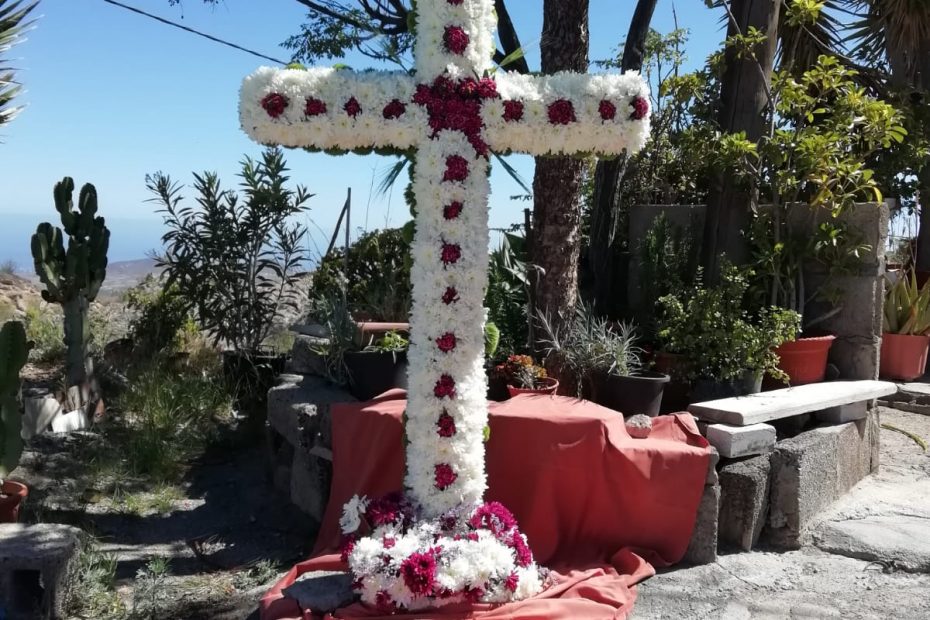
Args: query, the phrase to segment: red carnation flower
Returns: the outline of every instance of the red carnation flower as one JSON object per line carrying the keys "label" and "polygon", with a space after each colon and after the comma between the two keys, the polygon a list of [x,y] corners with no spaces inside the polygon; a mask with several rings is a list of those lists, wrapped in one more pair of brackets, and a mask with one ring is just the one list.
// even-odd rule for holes
{"label": "red carnation flower", "polygon": [[345,104],[343,108],[348,115],[354,118],[358,116],[362,111],[362,109],[359,103],[355,97],[351,97]]}
{"label": "red carnation flower", "polygon": [[382,540],[382,544],[385,549],[389,549],[394,547],[396,543],[396,539],[392,537],[384,536]]}
{"label": "red carnation flower", "polygon": [[548,106],[548,116],[550,124],[559,125],[566,125],[577,120],[575,114],[572,102],[561,98]]}
{"label": "red carnation flower", "polygon": [[325,114],[327,110],[326,104],[321,100],[311,97],[307,97],[305,103],[305,107],[304,114],[309,117]]}
{"label": "red carnation flower", "polygon": [[260,104],[267,114],[273,118],[276,118],[283,114],[285,110],[289,105],[289,101],[287,97],[279,93],[271,93],[262,98]]}
{"label": "red carnation flower", "polygon": [[454,287],[447,287],[444,293],[443,292],[442,300],[445,305],[449,305],[453,303],[458,301],[459,297],[458,296],[457,289]]}
{"label": "red carnation flower", "polygon": [[461,257],[461,247],[457,244],[443,243],[441,255],[441,260],[444,265],[455,264]]}
{"label": "red carnation flower", "polygon": [[457,523],[456,516],[447,514],[440,517],[440,525],[443,530],[450,531],[454,529]]}
{"label": "red carnation flower", "polygon": [[599,111],[600,115],[603,120],[613,120],[616,115],[616,106],[611,102],[607,100],[602,100],[599,104]]}
{"label": "red carnation flower", "polygon": [[512,572],[505,580],[504,585],[507,590],[511,592],[515,592],[519,581],[519,578],[516,572]]}
{"label": "red carnation flower", "polygon": [[[447,438],[453,436],[456,432],[456,428],[454,420],[451,415],[444,411],[440,416],[437,423],[438,428],[437,433],[440,437]],[[454,517],[452,517],[453,521],[454,523]],[[450,527],[446,529],[453,529]]]}
{"label": "red carnation flower", "polygon": [[482,98],[482,99],[497,98],[499,95],[496,88],[496,82],[491,78],[482,78],[478,84],[478,96]]}
{"label": "red carnation flower", "polygon": [[463,208],[463,204],[459,201],[455,201],[445,206],[443,210],[443,215],[446,220],[453,220],[458,218]]}
{"label": "red carnation flower", "polygon": [[383,108],[383,117],[386,119],[395,119],[403,115],[406,110],[406,105],[397,99],[394,99]]}
{"label": "red carnation flower", "polygon": [[413,98],[414,103],[421,105],[425,105],[432,100],[432,94],[429,85],[425,84],[419,84],[416,88],[415,94]]}
{"label": "red carnation flower", "polygon": [[416,595],[429,595],[433,589],[436,571],[436,559],[431,551],[427,553],[413,553],[401,563],[400,571],[406,586]]}
{"label": "red carnation flower", "polygon": [[486,157],[489,151],[489,147],[487,143],[479,136],[481,135],[476,133],[468,136],[469,141],[479,156]]}
{"label": "red carnation flower", "polygon": [[444,32],[443,41],[447,50],[453,54],[460,55],[464,53],[470,41],[470,38],[464,29],[458,26],[446,26]]}
{"label": "red carnation flower", "polygon": [[504,103],[504,112],[503,117],[506,122],[516,122],[522,120],[524,113],[524,103],[516,100],[506,100]]}
{"label": "red carnation flower", "polygon": [[382,590],[377,593],[375,604],[377,609],[380,613],[393,614],[396,609],[395,603],[390,595],[387,591]]}
{"label": "red carnation flower", "polygon": [[462,181],[466,179],[468,175],[468,163],[464,158],[458,155],[453,155],[446,158],[446,169],[443,177],[443,181]]}
{"label": "red carnation flower", "polygon": [[455,395],[455,381],[449,374],[443,374],[434,386],[434,395],[438,398],[446,398],[444,397],[453,398]]}
{"label": "red carnation flower", "polygon": [[479,507],[472,515],[469,520],[469,524],[472,528],[479,529],[486,529],[490,531],[497,537],[510,531],[517,525],[516,520],[510,511],[504,506],[498,502],[488,502]]}
{"label": "red carnation flower", "polygon": [[648,100],[642,97],[636,97],[631,104],[634,110],[629,117],[635,120],[640,120],[644,118],[649,114],[650,106]]}
{"label": "red carnation flower", "polygon": [[447,332],[440,337],[436,339],[438,348],[444,353],[447,353],[451,351],[456,347],[457,341],[456,337],[452,332]]}
{"label": "red carnation flower", "polygon": [[457,475],[449,464],[443,463],[435,464],[434,473],[435,486],[440,490],[444,490],[451,486],[457,479]]}
{"label": "red carnation flower", "polygon": [[474,603],[479,602],[486,592],[481,587],[474,587],[466,586],[463,593],[467,601]]}
{"label": "red carnation flower", "polygon": [[395,492],[370,501],[365,513],[365,517],[372,527],[376,527],[408,521],[412,513],[412,509],[402,494]]}
{"label": "red carnation flower", "polygon": [[478,82],[474,79],[469,77],[461,79],[457,87],[457,94],[465,98],[472,97],[478,93]]}
{"label": "red carnation flower", "polygon": [[355,537],[350,535],[351,536],[343,536],[340,552],[340,557],[343,562],[347,562],[350,555],[354,549],[355,545]]}

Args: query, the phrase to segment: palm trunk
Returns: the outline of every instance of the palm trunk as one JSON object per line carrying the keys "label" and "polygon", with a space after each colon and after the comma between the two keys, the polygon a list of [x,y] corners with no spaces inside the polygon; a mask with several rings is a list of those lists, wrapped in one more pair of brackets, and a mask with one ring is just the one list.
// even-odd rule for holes
{"label": "palm trunk", "polygon": [[[625,282],[617,282],[618,273],[614,242],[616,237],[620,211],[619,185],[626,168],[627,158],[623,154],[613,159],[598,161],[595,172],[593,205],[589,246],[589,259],[593,285],[595,310],[603,314],[617,314],[626,290]],[[629,28],[621,61],[621,70],[626,71],[641,71],[644,62],[645,44],[657,0],[638,0]]]}
{"label": "palm trunk", "polygon": [[[541,270],[534,302],[536,311],[548,314],[556,327],[572,312],[577,296],[578,269],[581,219],[579,194],[584,164],[581,160],[563,157],[541,158],[537,158],[534,178],[533,249],[534,262]],[[563,70],[585,73],[588,68],[588,0],[545,0],[543,29],[541,43],[541,66],[543,73],[548,74]]]}
{"label": "palm trunk", "polygon": [[[757,141],[767,131],[766,110],[769,105],[767,94],[772,73],[777,40],[777,28],[781,0],[731,0],[731,11],[737,23],[729,22],[727,37],[746,32],[752,26],[767,34],[766,42],[755,49],[755,58],[749,57],[739,58],[733,49],[728,49],[726,55],[726,68],[721,84],[721,107],[719,121],[721,131],[728,133],[745,132],[747,139]],[[748,228],[750,213],[750,195],[735,183],[731,174],[719,174],[709,195],[701,254],[706,279],[713,283],[718,277],[723,257],[737,265],[745,262],[747,252],[743,232]]]}

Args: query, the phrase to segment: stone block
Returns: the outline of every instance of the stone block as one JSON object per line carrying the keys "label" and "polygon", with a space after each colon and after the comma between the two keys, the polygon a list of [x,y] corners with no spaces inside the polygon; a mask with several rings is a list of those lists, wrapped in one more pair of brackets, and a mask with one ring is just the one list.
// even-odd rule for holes
{"label": "stone block", "polygon": [[840,424],[865,418],[868,414],[870,403],[864,401],[862,402],[849,404],[830,408],[817,412],[814,414],[817,421],[826,424]]}
{"label": "stone block", "polygon": [[301,609],[311,609],[316,613],[323,615],[328,614],[355,601],[359,597],[352,588],[353,579],[351,574],[344,572],[318,571],[312,571],[300,575],[292,585],[283,590],[284,597],[298,600]]}
{"label": "stone block", "polygon": [[768,516],[771,464],[769,455],[763,455],[725,463],[720,470],[721,501],[719,519],[719,540],[724,543],[735,545],[746,551],[750,551],[757,543]]}
{"label": "stone block", "polygon": [[313,519],[314,525],[319,526],[322,522],[329,496],[332,477],[332,463],[309,454],[301,450],[295,450],[290,475],[290,494],[291,502]]}
{"label": "stone block", "polygon": [[720,485],[706,485],[699,505],[697,517],[688,548],[683,558],[684,562],[696,565],[714,563],[717,558],[718,534],[718,519],[720,504]]}
{"label": "stone block", "polygon": [[69,581],[78,551],[80,530],[72,526],[57,524],[0,524],[0,597],[8,620],[26,620],[55,619],[65,617]]}
{"label": "stone block", "polygon": [[[354,402],[358,400],[346,390],[333,385],[321,377],[286,375],[283,381],[268,392],[268,420],[271,426],[293,446],[298,447],[308,442],[301,439],[309,434],[313,436],[320,433],[324,437],[329,436],[329,429],[321,429],[321,424],[329,418],[318,416],[333,403],[346,402]],[[291,379],[297,377],[296,381]]]}
{"label": "stone block", "polygon": [[724,424],[710,424],[706,426],[705,436],[709,443],[719,452],[720,456],[727,458],[733,458],[768,453],[774,448],[776,440],[776,433],[775,428],[767,424],[755,424],[747,426],[732,426]]}
{"label": "stone block", "polygon": [[287,367],[288,372],[304,375],[324,375],[325,360],[317,351],[328,346],[329,342],[328,338],[300,334],[295,337]]}
{"label": "stone block", "polygon": [[873,470],[873,455],[877,444],[877,419],[871,414],[865,419],[838,425],[824,426],[809,430],[796,437],[779,442],[771,458],[772,466],[769,520],[765,535],[766,540],[777,547],[798,548],[808,540],[810,527],[818,513],[841,496]]}
{"label": "stone block", "polygon": [[719,483],[719,478],[717,469],[720,459],[720,455],[717,449],[712,446],[710,448],[710,458],[708,466],[708,471],[705,483],[707,485],[715,485]]}
{"label": "stone block", "polygon": [[688,411],[705,421],[742,426],[786,418],[842,405],[876,399],[897,392],[897,386],[892,383],[874,380],[856,380],[815,383],[743,396],[692,404]]}

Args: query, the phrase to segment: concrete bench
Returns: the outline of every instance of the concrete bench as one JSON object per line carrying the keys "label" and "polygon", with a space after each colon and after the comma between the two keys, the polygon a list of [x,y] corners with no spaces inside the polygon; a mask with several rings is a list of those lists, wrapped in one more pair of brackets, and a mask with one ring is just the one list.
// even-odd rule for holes
{"label": "concrete bench", "polygon": [[72,526],[57,524],[0,524],[0,616],[12,620],[58,619],[64,617],[68,583],[72,564],[78,552],[80,530]]}
{"label": "concrete bench", "polygon": [[868,415],[868,402],[897,392],[895,384],[881,381],[866,380],[862,381],[841,381],[811,384],[744,396],[692,404],[688,410],[702,422],[706,423],[705,434],[708,440],[724,457],[731,458],[765,453],[775,448],[776,430],[767,422],[813,413],[823,423],[838,424],[863,419]]}

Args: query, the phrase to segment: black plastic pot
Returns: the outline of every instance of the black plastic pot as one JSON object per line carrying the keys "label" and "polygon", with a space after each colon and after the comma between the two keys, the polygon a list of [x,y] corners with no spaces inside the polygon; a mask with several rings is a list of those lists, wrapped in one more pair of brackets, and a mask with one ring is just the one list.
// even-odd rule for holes
{"label": "black plastic pot", "polygon": [[619,412],[626,416],[641,414],[652,417],[659,416],[664,390],[670,379],[669,375],[653,372],[647,372],[640,375],[630,376],[601,375],[593,381],[594,402]]}
{"label": "black plastic pot", "polygon": [[718,381],[710,379],[698,379],[693,384],[690,396],[690,402],[695,403],[753,394],[760,392],[762,383],[762,374],[747,372],[742,378],[728,381]]}
{"label": "black plastic pot", "polygon": [[355,351],[344,353],[344,360],[349,380],[350,388],[354,396],[362,401],[367,401],[391,389],[407,387],[407,356],[406,351],[396,353],[375,351]]}

